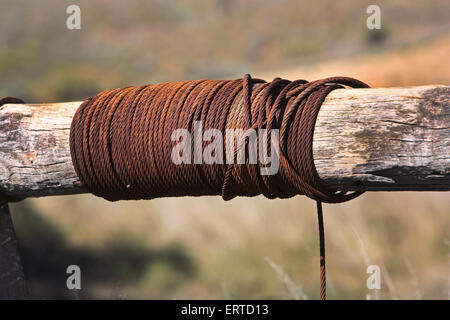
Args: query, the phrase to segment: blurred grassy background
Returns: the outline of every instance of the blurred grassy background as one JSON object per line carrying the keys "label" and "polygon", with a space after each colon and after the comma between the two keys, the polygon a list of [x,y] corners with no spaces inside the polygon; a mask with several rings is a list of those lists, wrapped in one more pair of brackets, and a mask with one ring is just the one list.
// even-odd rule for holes
{"label": "blurred grassy background", "polygon": [[[0,95],[18,96],[29,102],[81,100],[102,90],[119,86],[185,79],[241,77],[245,72],[270,80],[275,76],[312,79],[334,75],[354,76],[374,86],[400,86],[450,82],[449,56],[450,52],[450,1],[376,1],[381,8],[382,30],[368,30],[365,24],[368,1],[254,1],[221,0],[209,1],[0,1]],[[195,298],[293,298],[264,258],[267,257],[284,270],[309,298],[318,298],[318,254],[316,218],[313,202],[302,196],[290,200],[238,199],[225,203],[218,197],[166,199],[110,203],[89,195],[28,199],[11,206],[32,298]],[[369,193],[349,203],[325,206],[329,288],[329,298],[364,299],[366,295],[366,263],[377,264],[382,268],[383,280],[379,298],[428,298],[447,299],[450,294],[450,197],[444,193],[406,193]],[[76,296],[65,288],[66,266],[77,263],[82,269],[82,289]],[[81,6],[82,30],[66,29],[66,6],[76,3]]]}

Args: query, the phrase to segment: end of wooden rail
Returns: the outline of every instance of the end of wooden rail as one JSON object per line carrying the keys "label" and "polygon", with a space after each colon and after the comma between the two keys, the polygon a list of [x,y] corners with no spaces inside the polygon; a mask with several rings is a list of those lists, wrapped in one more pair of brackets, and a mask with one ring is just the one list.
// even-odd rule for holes
{"label": "end of wooden rail", "polygon": [[[326,185],[339,189],[391,191],[411,190],[422,191],[450,191],[450,86],[442,85],[392,88],[348,89],[336,90],[329,94],[319,113],[315,129],[313,147],[316,169]],[[0,107],[0,193],[7,196],[18,198],[81,193],[85,191],[73,185],[77,178],[71,160],[69,144],[70,121],[81,102],[67,102],[47,104],[6,104]]]}

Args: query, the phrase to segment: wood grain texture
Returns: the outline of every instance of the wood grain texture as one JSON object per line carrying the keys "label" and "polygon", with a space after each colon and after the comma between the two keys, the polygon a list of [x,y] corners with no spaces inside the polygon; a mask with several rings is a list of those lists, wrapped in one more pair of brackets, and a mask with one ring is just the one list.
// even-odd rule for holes
{"label": "wood grain texture", "polygon": [[328,96],[319,113],[315,128],[313,152],[318,173],[328,186],[343,190],[439,190],[446,191],[450,190],[450,86],[422,86],[405,88],[342,90],[336,90]]}
{"label": "wood grain texture", "polygon": [[[313,153],[318,173],[325,183],[332,188],[350,190],[450,190],[450,86],[433,85],[416,87],[367,89],[347,89],[335,90],[328,96],[319,113],[314,134]],[[10,200],[17,198],[80,193],[85,190],[74,187],[73,183],[77,178],[71,160],[69,144],[70,122],[81,101],[49,104],[6,104],[0,107],[0,192]]]}
{"label": "wood grain texture", "polygon": [[83,192],[73,186],[73,181],[78,180],[72,164],[70,152],[69,141],[70,126],[73,115],[81,102],[70,102],[72,103],[38,104],[23,105],[19,104],[6,104],[0,107],[0,193],[12,197],[35,197],[58,194],[70,194]]}

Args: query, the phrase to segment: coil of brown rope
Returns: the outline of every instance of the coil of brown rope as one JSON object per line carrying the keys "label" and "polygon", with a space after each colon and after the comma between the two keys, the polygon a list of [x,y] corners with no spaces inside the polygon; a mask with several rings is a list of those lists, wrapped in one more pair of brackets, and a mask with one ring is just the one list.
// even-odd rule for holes
{"label": "coil of brown rope", "polygon": [[[302,80],[291,81],[275,77],[270,83],[246,75],[243,79],[229,80],[204,80],[166,83],[136,87],[128,87],[105,91],[84,101],[73,118],[70,135],[71,156],[77,174],[83,187],[94,194],[112,201],[127,199],[150,199],[158,197],[220,195],[227,201],[237,196],[250,196],[263,195],[268,198],[288,198],[298,195],[305,195],[317,201],[320,246],[321,298],[326,298],[325,269],[325,248],[322,211],[322,202],[337,203],[355,198],[362,193],[330,190],[322,184],[314,164],[312,145],[315,122],[322,103],[330,92],[345,86],[357,88],[368,87],[365,83],[355,79],[344,77],[335,77],[309,82]],[[276,162],[276,171],[265,174],[269,158]],[[241,130],[239,135],[227,136],[230,130]],[[213,151],[208,154],[213,161],[201,153],[205,150]],[[188,147],[178,149],[180,142]],[[174,160],[174,154],[182,160]]]}
{"label": "coil of brown rope", "polygon": [[[290,81],[278,78],[269,83],[246,75],[243,79],[229,80],[207,80],[176,82],[108,90],[86,100],[77,111],[72,121],[70,143],[73,164],[83,186],[92,193],[110,200],[133,199],[149,199],[158,197],[179,196],[222,195],[226,201],[236,196],[253,196],[261,194],[269,198],[286,198],[302,194],[319,201],[333,203],[346,201],[355,197],[360,193],[347,194],[343,191],[329,190],[322,185],[315,168],[312,153],[312,141],[315,121],[321,105],[328,93],[343,86],[358,87],[368,87],[363,83],[353,78],[337,77],[310,82],[303,80]],[[243,164],[217,162],[210,164],[201,162],[175,164],[170,157],[175,143],[171,138],[174,131],[181,128],[194,133],[196,123],[201,123],[203,131],[214,129],[223,133],[228,129],[279,130],[279,169],[276,174],[262,175],[259,170],[264,164],[250,162],[247,156]],[[228,154],[231,145],[235,150],[233,158],[237,157],[237,150],[249,150],[249,138],[238,146],[236,138],[231,144],[223,144],[220,154]],[[196,144],[204,148],[207,144],[204,138]],[[238,109],[235,101],[243,98],[243,102]],[[267,136],[268,145],[272,138]]]}

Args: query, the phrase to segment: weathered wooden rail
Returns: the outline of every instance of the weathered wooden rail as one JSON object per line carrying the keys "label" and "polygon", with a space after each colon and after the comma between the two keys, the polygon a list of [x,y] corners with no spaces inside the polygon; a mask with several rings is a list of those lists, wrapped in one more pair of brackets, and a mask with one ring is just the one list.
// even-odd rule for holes
{"label": "weathered wooden rail", "polygon": [[[320,176],[327,185],[341,189],[354,190],[385,190],[394,191],[407,190],[428,191],[433,190],[450,191],[450,86],[433,85],[416,87],[367,89],[345,89],[333,91],[325,101],[317,119],[313,144],[315,164]],[[5,196],[16,197],[36,197],[79,193],[84,191],[72,185],[77,179],[71,160],[69,145],[69,134],[72,117],[81,102],[45,104],[7,104],[0,107],[0,193]]]}
{"label": "weathered wooden rail", "polygon": [[[340,189],[352,190],[397,191],[406,190],[429,191],[450,191],[450,86],[431,85],[418,87],[365,89],[345,89],[333,91],[323,104],[316,123],[313,145],[314,158],[317,171],[326,185]],[[69,144],[70,121],[81,102],[45,104],[7,104],[0,106],[0,298],[25,298],[27,293],[13,228],[6,202],[23,198],[81,193],[85,191],[72,185],[77,179],[71,160]]]}

